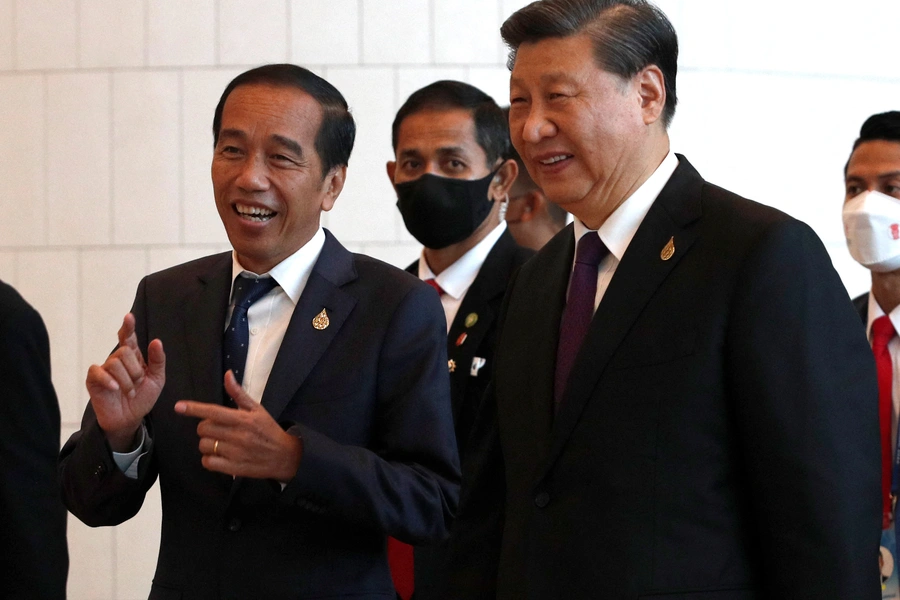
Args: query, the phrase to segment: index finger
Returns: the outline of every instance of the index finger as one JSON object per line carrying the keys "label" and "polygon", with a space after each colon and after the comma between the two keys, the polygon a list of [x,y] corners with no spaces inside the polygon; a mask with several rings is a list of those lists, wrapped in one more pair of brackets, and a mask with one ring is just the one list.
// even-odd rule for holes
{"label": "index finger", "polygon": [[129,312],[124,316],[122,325],[118,331],[118,339],[120,347],[127,347],[133,350],[138,350],[137,338],[135,332],[135,319],[132,313]]}
{"label": "index finger", "polygon": [[239,410],[215,404],[186,400],[181,400],[175,403],[175,412],[191,418],[208,419],[217,423],[228,425],[235,425],[240,423],[240,415],[238,415]]}

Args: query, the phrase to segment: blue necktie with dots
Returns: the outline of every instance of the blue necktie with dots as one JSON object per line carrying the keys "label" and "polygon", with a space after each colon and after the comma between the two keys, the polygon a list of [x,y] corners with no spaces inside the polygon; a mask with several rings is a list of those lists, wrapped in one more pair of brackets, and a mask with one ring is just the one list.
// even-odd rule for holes
{"label": "blue necktie with dots", "polygon": [[239,276],[235,281],[233,294],[235,301],[231,318],[223,337],[223,373],[232,370],[238,383],[242,383],[249,343],[248,310],[251,305],[277,286],[277,282],[271,277],[253,279],[248,277]]}

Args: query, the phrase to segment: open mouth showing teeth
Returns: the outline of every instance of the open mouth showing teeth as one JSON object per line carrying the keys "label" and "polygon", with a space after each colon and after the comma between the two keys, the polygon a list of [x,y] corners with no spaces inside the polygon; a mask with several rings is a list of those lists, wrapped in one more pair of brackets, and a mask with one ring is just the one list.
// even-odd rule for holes
{"label": "open mouth showing teeth", "polygon": [[562,154],[564,155],[559,155],[540,161],[543,165],[550,165],[555,163],[572,157],[572,155]]}
{"label": "open mouth showing teeth", "polygon": [[266,221],[274,217],[277,213],[269,209],[260,207],[249,206],[241,204],[235,204],[234,208],[237,214],[243,218],[253,221],[260,222]]}

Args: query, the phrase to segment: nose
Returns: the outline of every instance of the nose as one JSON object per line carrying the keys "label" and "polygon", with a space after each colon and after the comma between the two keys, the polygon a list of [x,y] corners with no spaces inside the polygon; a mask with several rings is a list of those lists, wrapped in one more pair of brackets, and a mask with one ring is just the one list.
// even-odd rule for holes
{"label": "nose", "polygon": [[550,119],[542,106],[537,103],[533,103],[529,108],[527,114],[521,124],[521,138],[524,142],[531,143],[539,143],[542,139],[554,136],[557,132],[557,128],[554,122]]}
{"label": "nose", "polygon": [[264,191],[269,188],[268,169],[265,159],[258,157],[250,156],[240,164],[240,171],[235,181],[236,185],[243,191],[248,192]]}

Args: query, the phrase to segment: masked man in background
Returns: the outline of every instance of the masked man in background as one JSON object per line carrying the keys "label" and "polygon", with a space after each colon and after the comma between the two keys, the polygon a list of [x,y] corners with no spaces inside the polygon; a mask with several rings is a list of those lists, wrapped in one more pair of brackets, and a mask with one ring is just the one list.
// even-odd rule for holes
{"label": "masked man in background", "polygon": [[[491,375],[497,320],[502,298],[512,273],[534,253],[518,246],[509,232],[504,217],[509,191],[518,173],[516,162],[509,159],[508,127],[505,115],[491,97],[471,85],[456,81],[438,81],[413,93],[400,109],[393,123],[392,136],[395,159],[387,164],[387,172],[399,198],[397,204],[409,232],[424,246],[421,257],[406,270],[433,286],[441,298],[448,326],[447,342],[455,432],[461,461],[465,460],[468,435]],[[443,547],[419,547],[413,560],[411,548],[391,542],[389,554],[398,594],[406,600],[414,590],[416,600],[432,598],[435,572],[443,562]]]}
{"label": "masked man in background", "polygon": [[898,414],[900,410],[900,376],[900,340],[896,333],[900,326],[900,112],[892,111],[871,116],[862,126],[845,169],[845,201],[843,209],[843,221],[849,251],[853,258],[871,271],[871,291],[854,299],[872,345],[878,371],[879,389],[879,419],[881,428],[882,496],[882,538],[880,556],[883,599],[900,597],[898,586],[895,501],[898,489],[898,469],[894,466],[900,453],[897,443]]}

